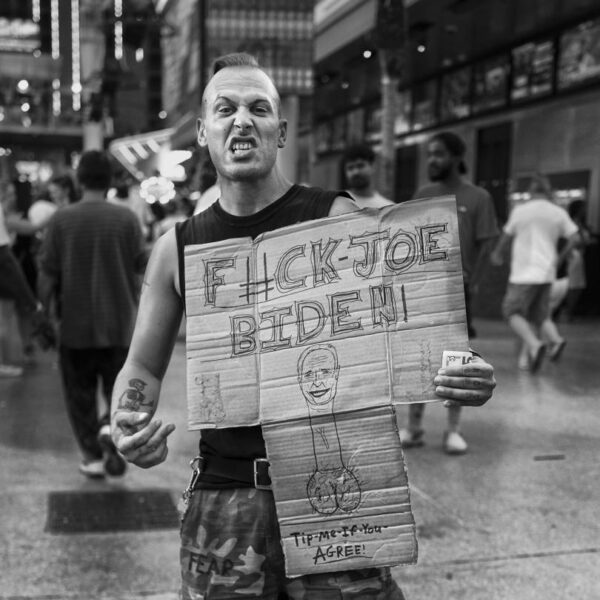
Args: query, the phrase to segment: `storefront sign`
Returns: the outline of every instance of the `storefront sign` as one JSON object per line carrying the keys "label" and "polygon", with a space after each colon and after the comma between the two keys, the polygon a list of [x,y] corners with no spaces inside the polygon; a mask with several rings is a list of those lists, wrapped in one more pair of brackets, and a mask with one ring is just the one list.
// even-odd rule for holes
{"label": "storefront sign", "polygon": [[40,25],[29,20],[21,19],[9,19],[4,17],[0,17],[0,52],[32,52],[40,47]]}

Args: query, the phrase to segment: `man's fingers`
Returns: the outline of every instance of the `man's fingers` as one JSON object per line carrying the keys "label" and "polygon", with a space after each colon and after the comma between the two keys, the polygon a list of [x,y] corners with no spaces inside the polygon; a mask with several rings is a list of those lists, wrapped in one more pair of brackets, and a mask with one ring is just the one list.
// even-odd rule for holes
{"label": "man's fingers", "polygon": [[168,454],[168,446],[165,439],[157,449],[150,453],[141,455],[133,462],[138,466],[142,468],[149,468],[161,463],[165,461]]}
{"label": "man's fingers", "polygon": [[150,420],[151,416],[148,412],[144,412],[120,410],[114,414],[114,423],[116,427],[128,432],[133,430],[136,431]]}
{"label": "man's fingers", "polygon": [[438,396],[450,401],[456,401],[462,405],[471,406],[481,406],[492,396],[491,389],[489,391],[483,390],[473,390],[441,386],[437,386],[435,391]]}
{"label": "man's fingers", "polygon": [[455,388],[459,388],[473,390],[493,389],[495,386],[495,380],[491,380],[487,378],[475,377],[443,376],[439,375],[434,378],[434,384],[437,386],[443,386]]}
{"label": "man's fingers", "polygon": [[434,380],[436,394],[451,403],[472,406],[482,406],[491,396],[496,384],[493,367],[477,356],[469,363],[449,366],[440,369]]}
{"label": "man's fingers", "polygon": [[171,424],[166,424],[164,425],[160,425],[142,446],[138,446],[137,448],[140,454],[151,454],[156,452],[162,446],[166,446],[166,438],[175,430],[175,426]]}
{"label": "man's fingers", "polygon": [[145,454],[147,445],[150,445],[152,450],[157,447],[161,440],[166,438],[176,428],[171,424],[163,425],[159,419],[151,422],[136,433],[121,438],[118,448],[124,454],[134,451]]}
{"label": "man's fingers", "polygon": [[474,377],[490,378],[493,373],[493,367],[488,363],[477,357],[474,357],[472,362],[465,364],[449,365],[438,370],[438,375]]}
{"label": "man's fingers", "polygon": [[119,450],[125,454],[130,451],[135,450],[144,445],[152,436],[161,425],[161,421],[155,420],[142,427],[139,431],[133,430],[128,434],[122,437],[120,441]]}

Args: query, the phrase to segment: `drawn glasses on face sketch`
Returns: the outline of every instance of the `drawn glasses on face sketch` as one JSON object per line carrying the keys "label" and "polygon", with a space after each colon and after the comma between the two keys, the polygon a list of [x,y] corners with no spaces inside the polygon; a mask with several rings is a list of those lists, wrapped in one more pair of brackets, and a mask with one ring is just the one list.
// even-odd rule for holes
{"label": "drawn glasses on face sketch", "polygon": [[361,500],[361,491],[359,482],[355,474],[344,463],[335,414],[332,409],[337,390],[339,367],[337,352],[332,345],[318,345],[307,348],[298,358],[298,379],[301,391],[308,407],[315,462],[315,467],[307,482],[307,497],[314,511],[321,514],[333,514],[339,510],[349,513],[358,508]]}

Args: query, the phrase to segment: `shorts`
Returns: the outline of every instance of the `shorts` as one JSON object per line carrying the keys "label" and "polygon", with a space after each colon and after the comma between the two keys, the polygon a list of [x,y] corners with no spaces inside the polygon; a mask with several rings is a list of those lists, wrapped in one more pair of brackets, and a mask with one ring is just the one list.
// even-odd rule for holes
{"label": "shorts", "polygon": [[294,579],[285,578],[284,559],[272,492],[253,488],[231,489],[201,489],[194,492],[182,522],[180,560],[182,579],[181,600],[233,600],[257,598],[272,600],[287,598],[291,600],[406,600],[392,578],[389,569],[370,568],[359,570],[302,576]]}
{"label": "shorts", "polygon": [[540,327],[544,320],[550,316],[550,298],[551,284],[519,284],[509,283],[502,305],[502,311],[505,318],[509,318],[514,315],[520,315],[531,323]]}

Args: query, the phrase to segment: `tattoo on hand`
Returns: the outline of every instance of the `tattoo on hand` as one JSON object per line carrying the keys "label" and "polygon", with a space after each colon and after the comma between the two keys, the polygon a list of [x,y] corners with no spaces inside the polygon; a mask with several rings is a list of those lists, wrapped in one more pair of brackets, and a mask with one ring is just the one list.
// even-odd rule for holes
{"label": "tattoo on hand", "polygon": [[118,403],[118,408],[122,408],[135,411],[138,411],[140,407],[149,403],[145,402],[146,396],[143,391],[147,384],[145,381],[137,378],[131,378],[128,383],[130,387],[123,392],[119,398]]}

